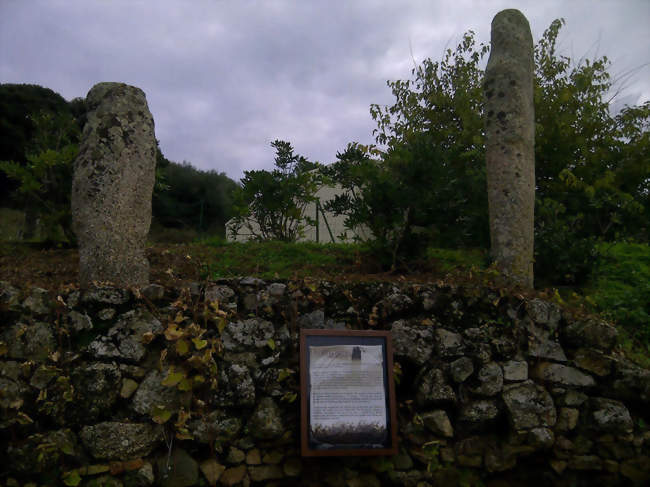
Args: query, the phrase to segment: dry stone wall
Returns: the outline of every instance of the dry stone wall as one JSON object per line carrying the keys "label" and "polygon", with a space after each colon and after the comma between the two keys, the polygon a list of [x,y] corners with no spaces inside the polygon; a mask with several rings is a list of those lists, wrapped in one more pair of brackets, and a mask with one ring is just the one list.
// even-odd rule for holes
{"label": "dry stone wall", "polygon": [[[304,486],[565,485],[646,485],[650,477],[650,372],[626,360],[616,348],[617,330],[597,318],[577,318],[553,304],[539,299],[502,296],[498,290],[437,285],[339,284],[324,282],[266,282],[252,277],[199,284],[183,289],[167,289],[154,284],[135,292],[108,287],[54,294],[42,289],[22,289],[0,282],[0,447],[4,460],[0,476],[1,486],[81,485],[85,486],[296,485]],[[298,334],[301,328],[390,329],[394,340],[399,428],[399,454],[391,457],[301,458],[299,452]]]}

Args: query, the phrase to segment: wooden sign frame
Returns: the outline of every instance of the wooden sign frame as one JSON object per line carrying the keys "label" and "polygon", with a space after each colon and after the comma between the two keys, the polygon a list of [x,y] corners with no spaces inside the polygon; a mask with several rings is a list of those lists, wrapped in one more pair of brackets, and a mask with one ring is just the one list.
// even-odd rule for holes
{"label": "wooden sign frame", "polygon": [[[395,390],[393,372],[393,352],[390,331],[350,330],[319,330],[303,329],[300,334],[301,428],[301,454],[306,457],[329,456],[364,456],[397,454],[397,423]],[[345,411],[369,410],[375,419],[383,415],[382,403],[385,410],[385,420],[362,426],[360,418],[357,426],[361,431],[347,430],[351,425],[347,423],[335,424],[334,416]],[[348,368],[348,363],[354,372],[355,362],[365,369],[364,374],[374,374],[368,384],[375,384],[376,388],[359,387],[359,390],[371,391],[367,396],[349,393],[355,389],[340,367]],[[320,423],[315,427],[312,423],[311,399],[319,404],[318,412],[314,411],[314,419],[317,413],[321,422],[324,414],[332,414],[327,425]],[[312,364],[314,368],[314,375],[320,382],[312,387]],[[335,368],[329,369],[325,363],[335,363]],[[328,392],[337,387],[340,383],[340,392]],[[361,364],[361,352],[368,363]],[[368,404],[373,404],[374,409],[369,409]],[[381,390],[383,381],[383,401]],[[372,400],[365,401],[366,397]]]}

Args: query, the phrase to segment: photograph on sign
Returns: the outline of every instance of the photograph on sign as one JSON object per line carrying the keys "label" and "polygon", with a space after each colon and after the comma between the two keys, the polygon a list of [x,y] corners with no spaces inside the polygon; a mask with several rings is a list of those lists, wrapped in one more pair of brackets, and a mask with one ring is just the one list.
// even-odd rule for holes
{"label": "photograph on sign", "polygon": [[353,450],[363,454],[390,454],[394,445],[395,422],[392,377],[392,359],[389,355],[389,337],[387,332],[350,332],[314,330],[304,330],[301,334],[301,381],[304,386],[301,392],[301,404],[303,411],[303,454],[333,454],[344,449],[350,454]]}

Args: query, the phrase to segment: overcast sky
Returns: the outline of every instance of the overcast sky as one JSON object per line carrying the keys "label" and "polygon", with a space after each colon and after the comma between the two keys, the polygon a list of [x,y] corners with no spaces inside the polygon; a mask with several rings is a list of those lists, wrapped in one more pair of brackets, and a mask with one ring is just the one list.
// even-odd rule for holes
{"label": "overcast sky", "polygon": [[567,21],[559,39],[562,52],[573,57],[607,55],[612,62],[610,73],[620,76],[634,69],[616,103],[638,104],[650,98],[650,0],[508,0],[423,0],[419,1],[357,0],[0,0],[0,83],[34,83],[53,89],[67,99],[84,96],[97,81],[118,81],[138,86],[145,91],[163,153],[172,161],[189,161],[196,167],[224,172],[238,181],[246,170],[272,167],[274,153],[269,143],[276,139],[291,141],[297,152],[311,160],[330,163],[349,141],[372,143],[374,123],[368,111],[371,103],[390,104],[393,99],[385,80],[408,79],[413,64],[427,57],[438,60],[446,47],[454,48],[465,31],[472,29],[480,42],[489,42],[491,19],[503,8],[519,8],[529,20],[535,43],[553,19],[563,17]]}

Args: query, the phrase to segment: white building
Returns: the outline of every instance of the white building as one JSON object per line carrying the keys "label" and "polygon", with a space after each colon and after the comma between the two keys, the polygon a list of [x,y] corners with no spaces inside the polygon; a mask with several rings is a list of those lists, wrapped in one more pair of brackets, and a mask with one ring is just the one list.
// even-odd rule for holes
{"label": "white building", "polygon": [[[346,228],[344,224],[346,216],[342,215],[336,216],[324,209],[324,204],[345,191],[338,185],[332,186],[323,186],[315,193],[316,201],[308,204],[304,209],[303,216],[315,221],[317,225],[312,225],[305,221],[303,235],[297,241],[305,241],[325,243],[349,243],[360,239],[364,241],[371,237],[369,230],[363,227],[355,228],[354,231]],[[233,236],[233,229],[235,225],[235,219],[231,219],[226,224],[226,238],[230,241],[245,242],[252,239],[251,231],[246,228],[249,227],[255,230],[259,228],[254,220],[248,219],[240,228],[237,234]]]}

